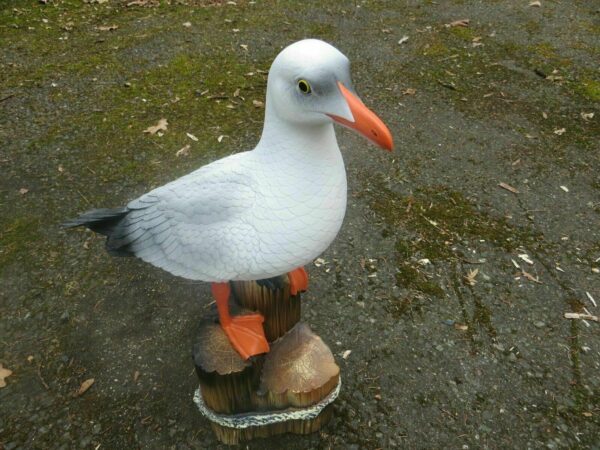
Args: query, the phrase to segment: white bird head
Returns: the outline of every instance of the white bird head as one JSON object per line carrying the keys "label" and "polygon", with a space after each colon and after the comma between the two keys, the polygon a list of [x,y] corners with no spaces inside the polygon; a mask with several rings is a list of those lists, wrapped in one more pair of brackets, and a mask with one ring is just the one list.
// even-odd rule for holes
{"label": "white bird head", "polygon": [[350,63],[347,57],[334,47],[322,41],[314,39],[306,39],[292,44],[281,51],[274,61],[269,72],[267,90],[267,117],[274,114],[278,119],[297,125],[314,125],[327,124],[334,121],[359,132],[375,144],[390,151],[393,146],[392,136],[385,124],[370,110],[362,102],[353,90],[350,72]]}

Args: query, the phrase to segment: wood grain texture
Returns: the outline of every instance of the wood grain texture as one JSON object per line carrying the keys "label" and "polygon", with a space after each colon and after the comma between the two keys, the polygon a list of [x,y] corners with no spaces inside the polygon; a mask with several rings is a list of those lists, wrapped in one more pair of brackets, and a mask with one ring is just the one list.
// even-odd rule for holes
{"label": "wood grain texture", "polygon": [[[272,412],[312,406],[324,399],[339,383],[339,369],[329,348],[306,324],[300,322],[300,295],[290,297],[287,276],[280,290],[263,287],[252,281],[231,282],[235,300],[231,301],[234,314],[245,314],[255,310],[265,316],[265,333],[271,344],[271,352],[244,361],[232,347],[216,319],[217,315],[213,312],[201,322],[193,349],[193,358],[200,381],[200,388],[205,405],[217,414],[246,414]],[[293,420],[261,426],[253,426],[243,429],[231,428],[214,423],[210,423],[220,441],[227,444],[235,444],[258,437],[265,437],[288,432],[300,434],[310,433],[318,430],[331,418],[332,408],[329,404],[316,418],[305,420]]]}

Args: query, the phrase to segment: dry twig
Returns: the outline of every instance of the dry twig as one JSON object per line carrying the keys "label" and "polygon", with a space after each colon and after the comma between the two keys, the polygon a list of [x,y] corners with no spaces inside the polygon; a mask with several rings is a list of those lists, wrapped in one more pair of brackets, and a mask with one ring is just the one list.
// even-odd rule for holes
{"label": "dry twig", "polygon": [[573,313],[564,313],[564,317],[567,319],[572,319],[589,320],[597,322],[600,322],[600,317],[593,315],[589,314]]}

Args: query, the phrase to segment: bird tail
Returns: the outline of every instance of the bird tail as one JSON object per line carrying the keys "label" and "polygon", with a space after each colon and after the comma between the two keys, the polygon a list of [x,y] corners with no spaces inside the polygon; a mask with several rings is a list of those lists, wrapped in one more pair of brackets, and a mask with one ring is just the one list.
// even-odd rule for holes
{"label": "bird tail", "polygon": [[107,249],[110,254],[117,256],[133,256],[132,252],[128,251],[124,248],[114,248],[108,245],[111,236],[119,226],[130,211],[127,207],[110,209],[104,208],[91,210],[84,213],[78,217],[65,222],[61,225],[66,228],[72,228],[80,226],[84,226],[97,233],[107,236]]}

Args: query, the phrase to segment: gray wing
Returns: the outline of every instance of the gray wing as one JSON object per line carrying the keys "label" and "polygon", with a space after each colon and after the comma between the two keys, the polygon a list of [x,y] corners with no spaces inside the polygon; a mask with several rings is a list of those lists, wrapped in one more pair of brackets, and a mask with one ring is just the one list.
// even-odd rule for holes
{"label": "gray wing", "polygon": [[248,167],[240,164],[244,154],[238,154],[213,163],[150,192],[127,204],[128,213],[109,237],[107,244],[110,250],[130,252],[150,263],[177,275],[192,279],[208,281],[222,281],[231,279],[246,269],[248,256],[256,242],[255,231],[245,218],[253,206],[256,197],[254,180]]}

